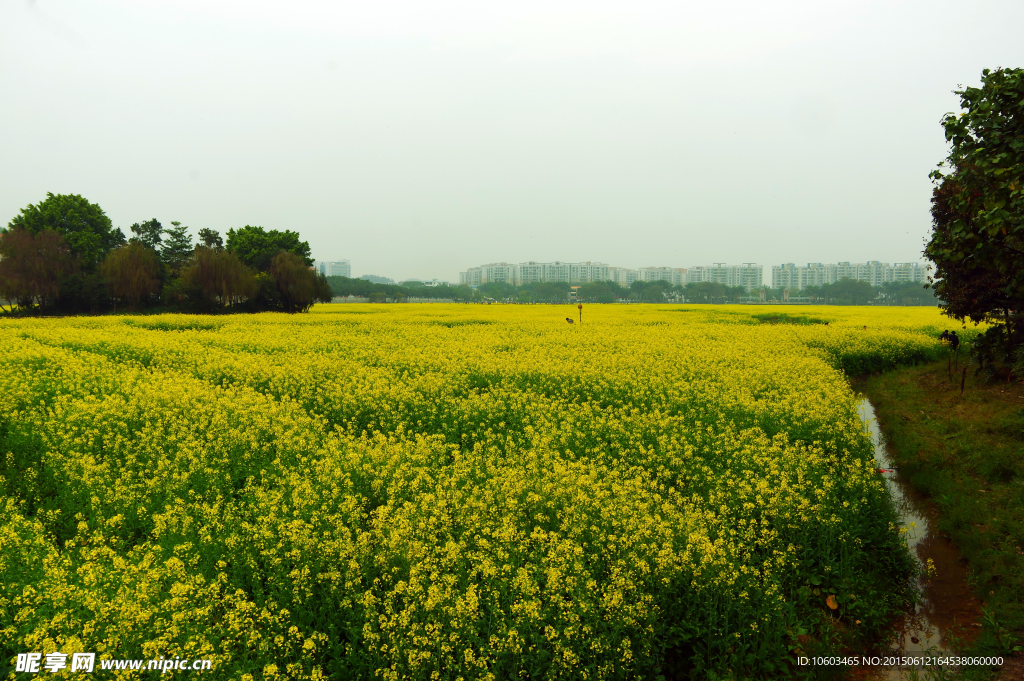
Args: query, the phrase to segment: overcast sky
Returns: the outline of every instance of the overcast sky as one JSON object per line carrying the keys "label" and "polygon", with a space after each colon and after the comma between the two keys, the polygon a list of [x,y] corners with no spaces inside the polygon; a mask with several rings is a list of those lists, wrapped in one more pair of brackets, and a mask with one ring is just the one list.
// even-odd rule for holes
{"label": "overcast sky", "polygon": [[924,0],[909,2],[583,2],[372,2],[0,0],[0,222],[53,193],[79,193],[103,207],[117,227],[154,218],[222,231],[247,224],[299,231],[319,260],[351,259],[354,275],[454,279],[469,266],[495,261],[595,260],[626,267],[756,262],[918,261],[929,226],[930,170],[947,154],[939,118],[958,108],[957,85],[977,85],[983,67],[1024,67],[1024,2]]}

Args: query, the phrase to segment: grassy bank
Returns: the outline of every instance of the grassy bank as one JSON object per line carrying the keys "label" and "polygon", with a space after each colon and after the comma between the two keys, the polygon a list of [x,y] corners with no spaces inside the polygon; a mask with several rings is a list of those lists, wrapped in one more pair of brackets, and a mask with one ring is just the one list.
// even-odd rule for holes
{"label": "grassy bank", "polygon": [[962,373],[951,376],[944,361],[863,378],[856,386],[873,402],[893,460],[911,485],[929,497],[939,511],[939,529],[955,543],[969,564],[970,580],[984,606],[981,634],[973,645],[977,654],[1006,656],[1003,678],[1017,678],[1024,665],[1024,514],[1024,384],[988,384],[967,373],[961,395]]}

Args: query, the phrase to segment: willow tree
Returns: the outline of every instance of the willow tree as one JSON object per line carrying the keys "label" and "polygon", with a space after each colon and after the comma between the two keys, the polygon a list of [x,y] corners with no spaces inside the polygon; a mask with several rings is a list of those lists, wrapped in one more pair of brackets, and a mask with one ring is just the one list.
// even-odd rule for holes
{"label": "willow tree", "polygon": [[188,290],[197,291],[205,306],[218,306],[223,308],[243,302],[255,295],[257,291],[257,284],[252,270],[241,262],[234,254],[223,250],[199,245],[195,250],[192,258],[181,272],[181,279]]}
{"label": "willow tree", "polygon": [[110,252],[100,265],[100,271],[106,282],[111,295],[116,299],[124,300],[131,309],[147,301],[161,291],[160,270],[161,264],[157,253],[140,242],[133,241]]}
{"label": "willow tree", "polygon": [[35,234],[21,227],[17,227],[0,234],[0,298],[17,301],[22,307],[28,307],[38,302],[41,311],[45,311],[48,304],[57,298],[63,281],[76,269],[76,262],[66,241],[60,234],[50,229],[45,229]]}
{"label": "willow tree", "polygon": [[303,257],[292,253],[282,251],[273,258],[270,269],[270,274],[275,281],[282,305],[287,312],[307,311],[315,302],[330,302],[333,294],[324,276],[309,267]]}

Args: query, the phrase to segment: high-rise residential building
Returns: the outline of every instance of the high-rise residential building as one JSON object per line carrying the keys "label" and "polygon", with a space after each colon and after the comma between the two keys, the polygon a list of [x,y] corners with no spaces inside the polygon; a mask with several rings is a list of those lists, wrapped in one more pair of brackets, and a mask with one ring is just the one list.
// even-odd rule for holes
{"label": "high-rise residential building", "polygon": [[693,266],[685,269],[685,283],[699,283],[711,280],[710,268],[703,266]]}
{"label": "high-rise residential building", "polygon": [[500,263],[491,263],[471,268],[465,272],[460,273],[460,284],[467,284],[474,287],[487,283],[500,282],[518,285],[520,281],[518,264]]}
{"label": "high-rise residential building", "polygon": [[748,292],[763,286],[763,266],[752,263],[748,263],[741,265],[726,265],[722,262],[717,264],[691,267],[684,270],[685,283],[694,283],[709,282],[718,283],[732,287],[743,286]]}
{"label": "high-rise residential building", "polygon": [[762,286],[763,267],[752,263],[733,266],[721,264],[691,268],[649,267],[635,269],[614,267],[598,262],[543,262],[529,261],[516,264],[502,262],[485,264],[460,273],[460,283],[476,287],[486,283],[503,282],[518,285],[545,282],[554,282],[578,284],[605,281],[611,281],[628,288],[636,281],[654,282],[661,281],[674,285],[708,281],[721,283],[730,286],[743,286],[749,291]]}
{"label": "high-rise residential building", "polygon": [[711,277],[711,281],[733,287],[743,286],[748,292],[761,287],[763,280],[763,267],[754,263],[748,263],[736,266],[728,266],[723,263],[719,263],[709,269]]}
{"label": "high-rise residential building", "polygon": [[609,267],[607,263],[588,262],[570,263],[570,276],[572,281],[578,283],[589,283],[609,280]]}
{"label": "high-rise residential building", "polygon": [[516,264],[504,263],[493,263],[471,268],[460,274],[460,282],[472,286],[478,286],[485,283],[502,282],[518,285],[543,282],[585,283],[608,280],[610,267],[605,263],[585,262],[572,263],[559,261],[551,262],[542,262],[530,261]]}
{"label": "high-rise residential building", "polygon": [[550,263],[545,263],[545,277],[544,281],[551,282],[562,282],[567,283],[572,281],[572,264],[558,261]]}
{"label": "high-rise residential building", "polygon": [[772,266],[772,287],[802,290],[809,286],[818,286],[835,283],[845,278],[867,282],[875,286],[890,282],[926,283],[930,267],[917,263],[884,263],[877,261],[871,261],[864,263],[841,262],[833,264],[809,263],[805,266],[798,266],[792,263]]}
{"label": "high-rise residential building", "polygon": [[351,277],[351,267],[349,259],[339,261],[320,261],[317,268],[323,276],[336,276]]}
{"label": "high-rise residential building", "polygon": [[891,268],[886,269],[886,281],[890,281],[902,283],[919,283],[923,284],[928,281],[929,273],[933,267],[929,266],[922,266],[920,263],[912,262],[906,263],[894,263]]}
{"label": "high-rise residential building", "polygon": [[682,268],[658,267],[647,267],[637,270],[637,278],[641,281],[649,282],[660,281],[665,281],[672,285],[682,285],[686,283],[686,269]]}
{"label": "high-rise residential building", "polygon": [[545,274],[545,269],[546,263],[539,263],[534,261],[519,263],[520,284],[526,284],[537,283],[546,281]]}
{"label": "high-rise residential building", "polygon": [[633,282],[639,280],[639,270],[635,269],[614,267],[609,267],[609,273],[608,280],[618,284],[625,288],[629,288]]}

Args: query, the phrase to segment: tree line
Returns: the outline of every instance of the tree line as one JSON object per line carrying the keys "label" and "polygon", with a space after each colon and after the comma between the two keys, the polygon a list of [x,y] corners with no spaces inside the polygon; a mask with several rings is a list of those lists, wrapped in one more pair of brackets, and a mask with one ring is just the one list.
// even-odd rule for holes
{"label": "tree line", "polygon": [[902,282],[886,282],[876,287],[865,281],[844,278],[837,282],[816,286],[808,286],[799,293],[791,292],[791,296],[800,296],[810,298],[812,302],[820,304],[838,304],[861,305],[871,304],[920,306],[925,305],[937,306],[939,302],[933,289],[920,283]]}
{"label": "tree line", "polygon": [[444,285],[434,286],[427,286],[420,282],[403,282],[399,284],[385,284],[372,282],[365,279],[336,276],[328,276],[327,281],[334,295],[341,297],[352,296],[369,298],[371,302],[382,302],[386,300],[402,302],[410,298],[425,298],[439,300],[451,300],[459,302],[469,302],[474,300],[474,290],[467,285],[455,286]]}
{"label": "tree line", "polygon": [[0,307],[6,312],[56,314],[160,308],[196,312],[250,311],[277,310],[289,312],[307,311],[316,301],[330,302],[332,292],[325,278],[313,270],[309,244],[293,231],[268,230],[256,225],[227,230],[226,241],[216,230],[201,228],[195,244],[186,226],[174,220],[167,228],[155,218],[129,226],[130,237],[114,227],[102,209],[81,196],[48,194],[45,200],[22,209],[0,233]]}
{"label": "tree line", "polygon": [[[540,282],[518,285],[501,282],[488,282],[474,289],[465,285],[427,287],[416,282],[388,285],[341,277],[327,277],[335,295],[368,297],[372,302],[401,301],[411,297],[448,299],[460,302],[563,303],[568,302],[570,287],[579,286],[578,297],[582,302],[595,303],[633,302],[640,303],[660,303],[681,302],[707,304],[737,303],[761,298],[758,291],[749,292],[742,286],[730,287],[720,283],[704,282],[673,285],[664,281],[635,281],[627,289],[612,281],[576,284],[552,282]],[[867,282],[844,279],[833,284],[808,287],[803,291],[790,290],[791,297],[803,297],[819,304],[860,305],[873,304],[896,305],[937,305],[934,292],[918,284],[889,282],[877,288]],[[765,288],[765,300],[783,302],[783,289]]]}

